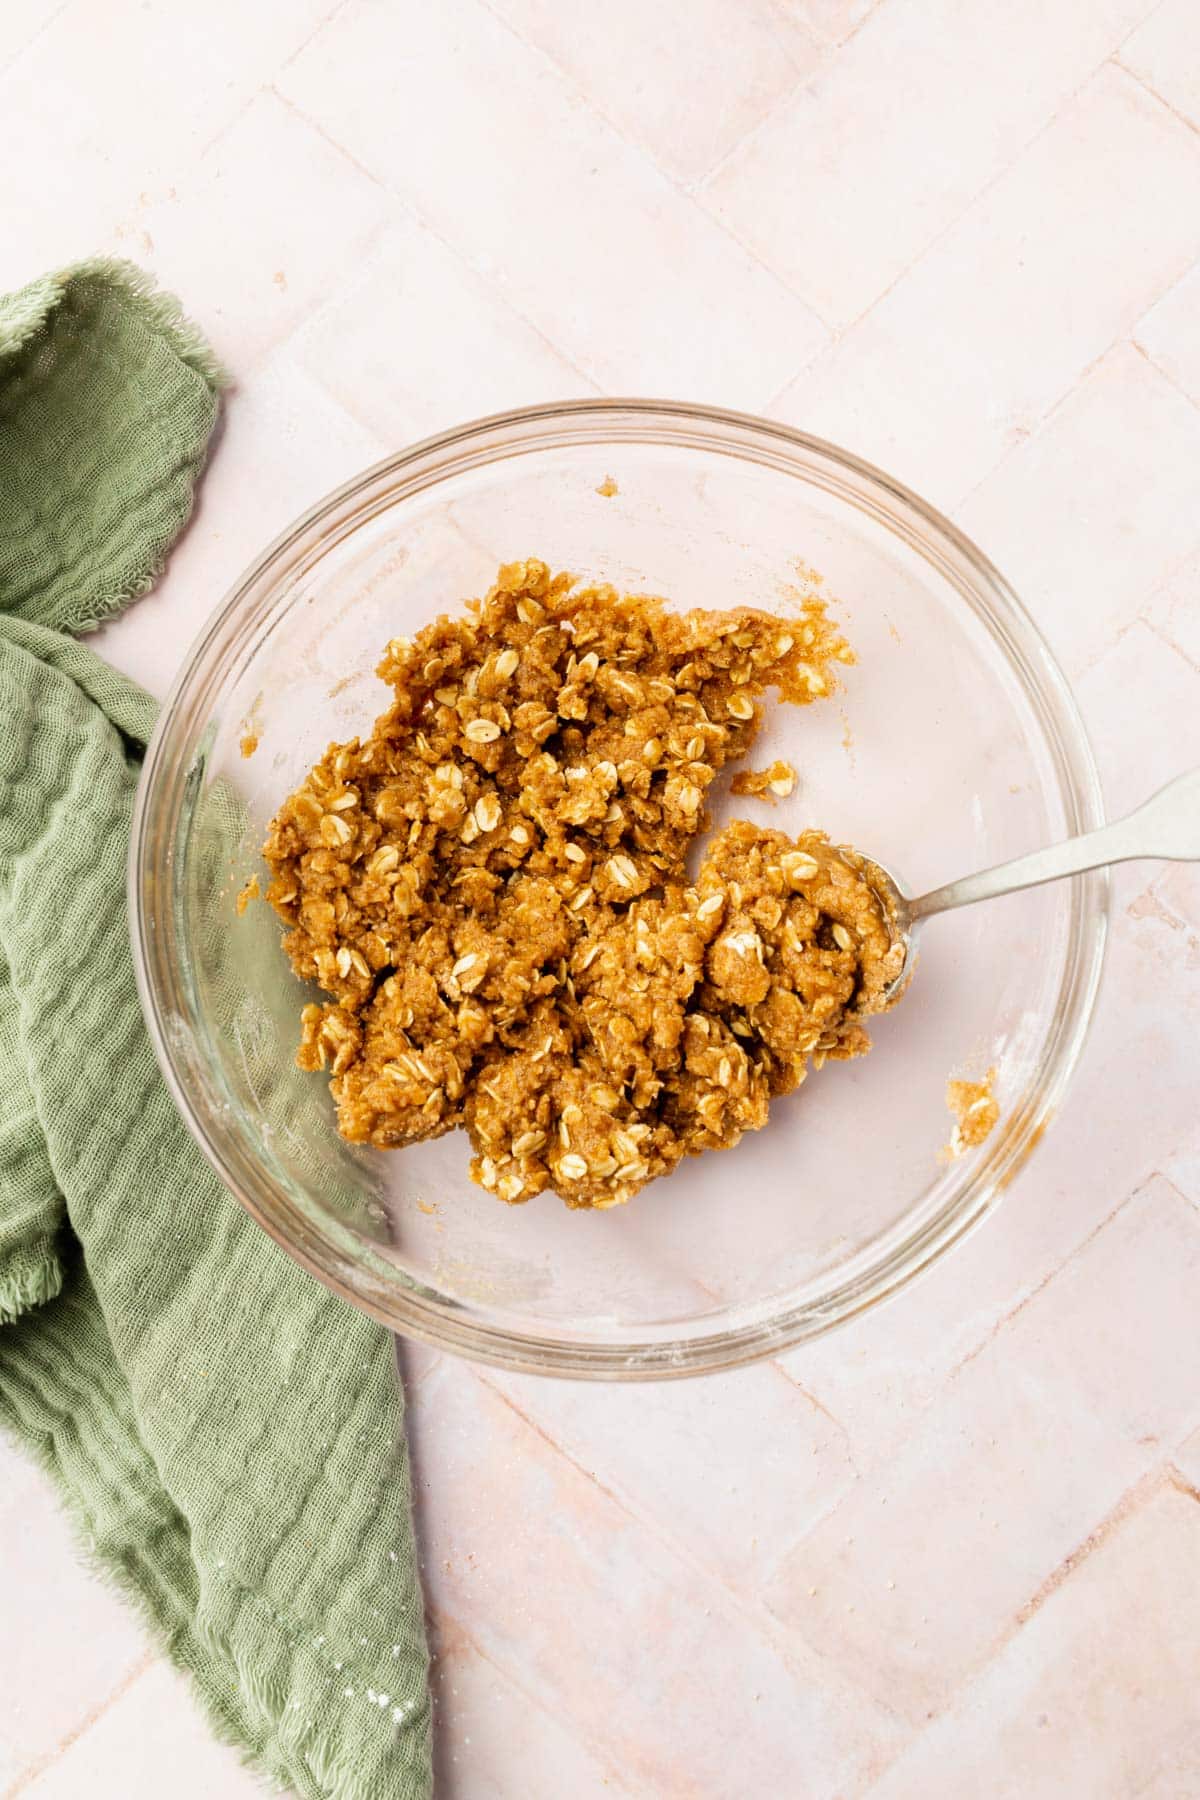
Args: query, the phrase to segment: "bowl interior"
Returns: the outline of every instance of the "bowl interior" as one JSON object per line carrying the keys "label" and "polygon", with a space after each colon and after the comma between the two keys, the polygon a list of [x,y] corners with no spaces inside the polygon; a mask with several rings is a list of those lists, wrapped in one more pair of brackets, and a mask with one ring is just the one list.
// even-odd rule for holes
{"label": "bowl interior", "polygon": [[[393,1154],[352,1148],[337,1136],[325,1080],[293,1068],[300,1007],[308,997],[288,968],[269,908],[236,909],[236,894],[255,871],[269,816],[330,742],[366,732],[389,696],[372,671],[386,641],[485,590],[500,562],[528,555],[689,607],[747,603],[787,613],[818,583],[858,653],[837,698],[802,709],[771,707],[760,759],[786,755],[801,774],[795,795],[773,807],[721,798],[716,817],[750,816],[792,831],[813,824],[883,860],[913,893],[1091,824],[1099,816],[1087,748],[1045,649],[985,565],[905,496],[820,448],[708,427],[623,429],[610,418],[604,428],[534,431],[398,460],[307,521],[245,581],[185,670],[147,767],[136,900],[149,966],[143,973],[164,1056],[193,1125],[231,1185],[304,1260],[392,1324],[512,1363],[625,1371],[706,1365],[803,1336],[888,1290],[983,1210],[1039,1128],[1078,1044],[1100,949],[1102,884],[1062,884],[932,921],[923,932],[916,980],[901,1007],[873,1026],[870,1056],[816,1073],[735,1151],[699,1158],[614,1212],[570,1213],[553,1194],[511,1209],[469,1182],[463,1134]],[[1003,1123],[979,1151],[948,1161],[947,1078],[996,1068]]]}

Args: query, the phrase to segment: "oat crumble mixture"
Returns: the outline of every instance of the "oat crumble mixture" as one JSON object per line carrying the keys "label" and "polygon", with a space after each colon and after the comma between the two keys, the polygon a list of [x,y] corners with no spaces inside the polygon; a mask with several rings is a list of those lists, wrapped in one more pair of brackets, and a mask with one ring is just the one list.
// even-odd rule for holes
{"label": "oat crumble mixture", "polygon": [[1000,1108],[994,1092],[997,1071],[994,1066],[989,1068],[981,1081],[951,1079],[946,1086],[946,1104],[955,1122],[950,1141],[946,1149],[946,1157],[953,1159],[980,1145],[990,1134],[1000,1117]]}
{"label": "oat crumble mixture", "polygon": [[[764,690],[801,706],[831,693],[852,652],[815,598],[793,620],[750,609],[677,614],[659,600],[579,583],[533,559],[504,566],[486,598],[388,645],[377,672],[395,694],[369,737],[333,745],[272,821],[264,855],[273,876],[267,896],[289,929],[284,944],[295,971],[330,997],[303,1009],[299,1066],[330,1072],[339,1128],[349,1140],[391,1149],[464,1127],[473,1147],[472,1178],[510,1204],[553,1188],[570,1207],[614,1207],[697,1152],[730,1147],[828,1058],[851,1058],[870,1047],[862,1019],[888,1004],[902,957],[862,859],[808,830],[797,839],[738,820],[713,836],[692,879],[687,855],[709,823],[705,795],[725,766],[746,756],[761,726]],[[789,792],[795,772],[779,762],[741,791]]]}

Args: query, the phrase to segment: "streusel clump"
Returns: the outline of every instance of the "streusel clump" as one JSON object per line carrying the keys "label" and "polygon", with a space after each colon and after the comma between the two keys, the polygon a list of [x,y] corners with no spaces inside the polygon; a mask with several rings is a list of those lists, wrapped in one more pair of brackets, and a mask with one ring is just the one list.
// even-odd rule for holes
{"label": "streusel clump", "polygon": [[[828,694],[851,651],[817,600],[791,620],[749,609],[676,614],[658,600],[584,585],[534,559],[503,567],[486,598],[388,645],[378,671],[395,696],[368,738],[333,745],[274,819],[264,854],[273,876],[268,897],[290,929],[284,943],[297,974],[330,996],[302,1011],[301,1067],[329,1070],[340,1130],[349,1139],[391,1149],[463,1126],[474,1148],[473,1177],[510,1203],[553,1187],[571,1207],[612,1207],[699,1150],[726,1148],[765,1123],[770,1100],[797,1087],[809,1068],[868,1048],[862,1017],[881,1008],[899,959],[866,865],[813,831],[798,838],[736,821],[711,840],[694,882],[684,865],[707,821],[706,794],[724,767],[746,756],[760,728],[765,690],[802,705]],[[776,764],[762,785],[790,788],[791,766]]]}

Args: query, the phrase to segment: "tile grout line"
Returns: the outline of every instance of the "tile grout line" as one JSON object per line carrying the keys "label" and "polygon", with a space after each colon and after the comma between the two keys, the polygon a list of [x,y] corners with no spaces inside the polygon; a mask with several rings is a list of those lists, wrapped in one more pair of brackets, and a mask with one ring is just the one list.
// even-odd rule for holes
{"label": "tile grout line", "polygon": [[1011,1641],[1070,1577],[1152,1494],[1170,1483],[1167,1464],[1160,1463],[1135,1481],[1122,1495],[1092,1531],[1047,1576],[1017,1613],[1013,1630],[1007,1635],[1005,1642]]}
{"label": "tile grout line", "polygon": [[319,20],[301,42],[293,48],[264,85],[273,87],[277,77],[285,72],[308,47],[316,37],[330,26],[340,13],[346,10],[351,0],[333,0],[330,10]]}
{"label": "tile grout line", "polygon": [[[1200,405],[1156,359],[1153,353],[1136,337],[1136,327],[1127,340],[1131,347],[1163,381],[1195,411],[1200,412]],[[1142,323],[1149,313],[1200,265],[1194,263],[1174,282],[1162,290],[1157,301],[1142,316],[1138,323]]]}
{"label": "tile grout line", "polygon": [[[1200,405],[1181,389],[1140,345],[1135,334],[1144,319],[1174,287],[1200,266],[1200,260],[1192,260],[1182,274],[1169,280],[1131,328],[1122,330],[1086,363],[1068,386],[1046,405],[1027,432],[1002,450],[1000,454],[967,490],[944,509],[953,518],[1016,456],[1037,440],[1110,356],[1126,347],[1138,354],[1195,410],[1200,411]],[[1181,560],[1185,561],[1194,552],[1189,550]]]}
{"label": "tile grout line", "polygon": [[635,1519],[640,1515],[617,1491],[610,1487],[593,1471],[586,1468],[575,1455],[490,1378],[483,1366],[471,1365],[471,1375],[542,1440],[554,1454],[567,1462],[593,1486],[628,1517]]}
{"label": "tile grout line", "polygon": [[850,1449],[850,1433],[844,1422],[840,1419],[789,1370],[781,1360],[772,1357],[766,1366],[777,1370],[790,1385],[801,1394],[815,1412],[824,1417],[842,1434]]}
{"label": "tile grout line", "polygon": [[[309,328],[324,316],[327,308],[333,305],[335,296],[331,294],[328,298],[317,297],[299,318],[284,327],[281,335],[267,339],[240,364],[233,386],[235,394],[250,378],[290,349]],[[343,396],[340,391],[330,386],[308,365],[292,359],[291,370],[319,389],[325,400],[379,445],[381,455],[394,448]],[[394,222],[390,216],[383,216],[365,230],[360,244],[354,252],[353,270],[364,266],[376,252]],[[307,127],[308,121],[300,119],[300,123]]]}
{"label": "tile grout line", "polygon": [[[939,1393],[944,1391],[945,1385],[959,1373],[967,1361],[971,1360],[984,1346],[988,1342],[1002,1329],[1005,1324],[1018,1316],[1031,1299],[1041,1292],[1045,1285],[1058,1274],[1062,1272],[1087,1244],[1097,1231],[1104,1229],[1117,1215],[1121,1210],[1136,1194],[1140,1190],[1134,1189],[1132,1193],[1126,1195],[1125,1199],[1120,1201],[1112,1214],[1098,1226],[1094,1228],[1092,1232],[1069,1252],[1049,1275],[1026,1295],[1024,1299],[1018,1302],[1011,1312],[995,1326],[986,1339],[959,1364],[955,1368],[943,1383]],[[1076,1560],[1069,1569],[1065,1565],[1071,1562],[1071,1558],[1064,1559],[1064,1563],[1058,1566],[1065,1571],[1062,1576],[1062,1582],[1068,1580],[1070,1575],[1073,1571],[1076,1563],[1081,1564],[1086,1561],[1087,1556],[1090,1555],[1090,1549],[1097,1546],[1095,1544],[1104,1540],[1097,1538],[1097,1534],[1093,1533],[1088,1539],[1084,1540],[1084,1543],[1076,1552],[1072,1553]],[[1055,402],[1052,407],[1039,421],[1032,436],[1035,436],[1043,430],[1048,420],[1058,409],[1065,399],[1071,397],[1075,390],[1073,387],[1066,396],[1060,398],[1060,400]],[[127,1691],[139,1672],[135,1671],[133,1675],[128,1678],[122,1688],[120,1688],[112,1695],[108,1698],[97,1717],[103,1716],[103,1712],[120,1697],[123,1692]],[[467,268],[471,267],[460,254],[459,252],[453,249],[453,247],[440,238],[440,235],[432,231],[432,229],[422,224],[420,229],[430,229],[431,238],[435,238],[444,243],[450,255],[454,256],[457,261]],[[289,338],[294,338],[296,331],[304,329],[306,324],[315,316],[319,315],[321,309],[319,305],[312,313],[306,314],[304,323],[280,340],[281,346],[285,345],[289,342]],[[500,1667],[488,1653],[478,1646],[474,1644],[474,1640],[469,1640],[480,1655],[485,1660],[493,1667],[498,1668]],[[1123,626],[1115,642],[1120,642],[1131,628],[1133,624],[1139,622],[1131,620],[1129,623]],[[1194,1497],[1200,1499],[1200,1495],[1198,1495],[1196,1490],[1186,1483],[1184,1477],[1179,1476],[1178,1481],[1174,1484],[1179,1486],[1179,1483],[1185,1483],[1187,1491]],[[1131,339],[1134,348],[1150,362],[1153,366],[1157,368],[1153,361],[1136,341]],[[516,1681],[508,1674],[504,1674],[504,1678],[506,1682],[510,1682],[516,1691],[523,1692],[521,1684]],[[26,1779],[21,1779],[14,1788],[7,1790],[11,1794],[15,1794],[27,1785]],[[1129,74],[1133,80],[1139,81],[1139,85],[1147,85],[1140,82],[1140,78],[1135,75],[1132,71],[1127,70],[1123,64],[1118,63],[1115,65],[1125,70],[1125,73]],[[313,128],[330,143],[333,148],[341,149],[335,143],[333,139],[328,138],[326,134],[320,131],[319,126]],[[95,1719],[81,1726],[75,1736],[81,1736],[85,1730],[90,1729],[90,1723],[94,1723]],[[561,1447],[556,1445],[552,1438],[547,1437],[547,1442],[561,1454],[566,1455],[567,1453],[561,1450]],[[792,382],[799,378],[799,371],[780,391],[781,395],[792,385]],[[54,1755],[61,1755],[70,1744],[76,1740],[70,1737],[58,1752]],[[339,4],[335,6],[334,11],[330,16],[331,20],[339,14],[342,10],[341,0],[339,0]],[[1035,1613],[1037,1609],[1042,1604],[1044,1599],[1049,1597],[1048,1593],[1037,1599],[1034,1611]],[[1014,454],[1022,448],[1025,440],[1022,440],[1022,442],[1011,447],[1011,454]],[[429,1373],[435,1372],[433,1369],[426,1369],[418,1379],[419,1381],[423,1381]],[[914,1735],[915,1738],[919,1738],[924,1732],[926,1727],[922,1724]],[[324,27],[317,26],[306,41],[307,43]],[[399,211],[401,207],[405,207],[406,203],[403,200],[397,199],[397,210]],[[378,184],[383,187],[390,197],[393,191],[383,183]],[[1004,463],[1008,460],[1008,452],[1000,460],[1000,464],[996,464],[997,467]],[[563,354],[557,348],[551,345],[556,356],[560,356]],[[616,1503],[622,1506],[622,1510],[629,1511],[630,1509],[626,1507],[617,1499]],[[1151,17],[1158,11],[1158,6],[1151,9]],[[1154,631],[1156,628],[1152,625],[1147,623],[1147,629]],[[526,1420],[534,1429],[538,1429],[531,1420]],[[865,18],[856,29],[856,32],[866,22]],[[284,104],[289,104],[285,101],[283,96],[278,96]],[[514,316],[520,317],[520,315],[515,313],[515,310],[510,307],[509,310],[514,312]],[[538,329],[530,323],[530,329],[535,331]],[[1097,1533],[1103,1529],[1103,1524],[1097,1528]],[[1168,380],[1171,378],[1165,376],[1165,371],[1159,371]],[[1139,1479],[1144,1482],[1148,1477],[1144,1476]],[[971,1678],[971,1680],[979,1679],[976,1675]],[[39,1774],[43,1771],[39,1770],[33,1773]],[[508,305],[507,301],[502,301],[502,304]],[[872,1777],[872,1786],[874,1781],[877,1777]],[[342,150],[341,154],[346,155],[347,153]],[[1162,97],[1155,95],[1156,100]],[[856,34],[851,32],[850,38]],[[368,178],[373,180],[376,178],[368,176]],[[306,121],[306,123],[312,124],[312,121]],[[1029,1618],[1033,1618],[1033,1613],[1031,1613]],[[845,41],[850,42],[849,36]],[[43,1769],[48,1765],[42,1764]],[[795,1386],[799,1386],[799,1383],[794,1383]],[[610,1494],[610,1499],[615,1497]],[[433,1365],[435,1369],[439,1365]],[[606,1488],[604,1492],[610,1492]],[[1187,560],[1185,557],[1181,562]],[[873,14],[868,14],[869,18]],[[364,170],[363,174],[368,174]],[[801,1392],[806,1391],[801,1388]],[[505,1398],[501,1394],[500,1398]],[[545,342],[549,343],[548,338]],[[1148,91],[1153,93],[1152,89]],[[521,1411],[518,1408],[514,1410]],[[577,1464],[576,1467],[582,1467]],[[542,1435],[547,1436],[544,1432]],[[913,265],[909,265],[910,269]],[[524,1414],[520,1415],[524,1418]],[[522,1665],[523,1669],[526,1666]],[[820,352],[816,354],[819,356]],[[569,1458],[567,1460],[574,1460]],[[669,1542],[671,1540],[664,1540]],[[1057,1590],[1050,1590],[1051,1592]],[[446,1615],[449,1617],[453,1615]],[[297,116],[303,116],[302,114]],[[293,53],[298,54],[299,52]]]}
{"label": "tile grout line", "polygon": [[1191,668],[1200,670],[1194,656],[1186,650],[1159,624],[1146,616],[1146,611],[1200,551],[1200,537],[1187,550],[1167,565],[1161,577],[1139,604],[1139,611],[1118,628],[1114,636],[1099,648],[1080,665],[1072,683],[1073,690],[1088,676],[1095,672],[1106,658],[1124,641],[1131,631],[1140,626],[1170,648]]}
{"label": "tile grout line", "polygon": [[[1168,564],[1161,578],[1152,590],[1145,603],[1146,605],[1171,584],[1180,573],[1195,556],[1200,548],[1200,538],[1196,543],[1176,560]],[[1124,629],[1138,623],[1146,624],[1148,628],[1157,631],[1158,628],[1145,619],[1139,613]],[[1181,650],[1180,654],[1195,667],[1193,658]],[[1159,636],[1166,636],[1161,631]]]}
{"label": "tile grout line", "polygon": [[956,498],[946,510],[952,518],[976,496],[983,487],[1008,465],[1012,459],[1037,440],[1110,355],[1121,347],[1132,344],[1132,338],[1123,330],[1105,345],[1042,410],[1031,427],[1013,442],[1006,445],[997,457],[963,494]]}
{"label": "tile grout line", "polygon": [[14,1784],[6,1790],[0,1800],[13,1800],[51,1767],[101,1719],[136,1683],[152,1667],[163,1659],[160,1651],[152,1646],[117,1687],[61,1738],[53,1750],[40,1758],[23,1771]]}
{"label": "tile grout line", "polygon": [[[760,119],[748,128],[704,173],[681,185],[683,191],[690,193],[716,178],[732,159],[761,132],[789,101],[836,65],[839,56],[881,10],[884,0],[873,0],[867,11],[843,38],[832,40],[819,37],[806,25],[819,56],[818,65],[806,74],[801,73],[785,92],[772,101]],[[723,221],[717,220],[739,242],[743,241]],[[818,314],[832,333],[838,329]],[[772,1],[772,12],[777,9]]]}
{"label": "tile grout line", "polygon": [[[683,194],[695,200],[709,216],[714,216],[698,197],[698,190],[716,178],[725,167],[792,101],[838,58],[843,45],[825,43],[813,38],[813,44],[821,56],[817,66],[807,74],[798,72],[795,80],[769,103],[762,116],[746,129],[705,171],[689,180],[674,182]],[[738,243],[742,241],[722,220],[717,221]],[[822,320],[830,331],[835,328],[826,321]]]}
{"label": "tile grout line", "polygon": [[994,1342],[997,1337],[1013,1322],[1091,1245],[1146,1188],[1158,1176],[1174,1189],[1175,1184],[1155,1169],[1151,1169],[1137,1183],[1099,1222],[1095,1224],[1037,1284],[991,1327],[987,1335],[951,1369],[946,1382],[947,1387]]}
{"label": "tile grout line", "polygon": [[[1139,627],[1152,635],[1164,646],[1172,651],[1193,670],[1200,672],[1200,667],[1192,656],[1155,622],[1140,613],[1119,627],[1114,636],[1081,665],[1072,684],[1074,690],[1089,676],[1096,672],[1104,661],[1122,645],[1132,632]],[[1149,606],[1153,600],[1170,582],[1174,574],[1191,559],[1195,552],[1194,546],[1154,589],[1143,604]]]}
{"label": "tile grout line", "polygon": [[839,47],[854,40],[883,7],[885,0],[872,0],[863,16],[839,42]]}
{"label": "tile grout line", "polygon": [[[832,51],[840,49],[853,40],[881,7],[883,0],[870,0],[865,13],[851,28],[840,37],[823,36],[818,34],[816,28],[806,24],[805,29],[814,33],[814,40],[819,46]],[[782,17],[780,0],[767,0],[771,11],[777,16]]]}
{"label": "tile grout line", "polygon": [[1167,1485],[1184,1496],[1200,1503],[1200,1487],[1185,1476],[1173,1460],[1167,1463],[1166,1468]]}
{"label": "tile grout line", "polygon": [[827,357],[835,350],[842,340],[840,332],[834,332],[829,341],[811,357],[794,371],[779,389],[766,402],[763,410],[764,416],[773,417],[773,411],[791,388],[806,374],[810,373],[821,360]]}
{"label": "tile grout line", "polygon": [[411,1373],[403,1367],[403,1353],[407,1340],[399,1332],[392,1332],[393,1342],[393,1359],[396,1373],[407,1412],[407,1396],[415,1393],[422,1384],[442,1367],[445,1353],[440,1351],[435,1352],[435,1359],[416,1372]]}
{"label": "tile grout line", "polygon": [[[1174,640],[1159,624],[1140,613],[1121,632],[1110,648],[1121,642],[1128,633],[1136,627],[1140,627],[1172,651],[1195,672],[1200,673],[1200,666],[1192,655]],[[1177,564],[1173,565],[1170,573],[1154,592],[1156,595],[1193,558],[1199,545],[1192,548]],[[1088,674],[1097,667],[1098,663],[1091,663],[1088,668]],[[1154,878],[1155,882],[1161,878],[1160,874]]]}
{"label": "tile grout line", "polygon": [[1142,1504],[1167,1486],[1181,1485],[1172,1464],[1160,1463],[1135,1479],[1088,1535],[1047,1575],[1006,1626],[1002,1626],[988,1647],[961,1672],[955,1691],[929,1713],[924,1721],[872,1775],[869,1787],[861,1791],[864,1798],[912,1748],[923,1740],[971,1691],[1058,1589],[1066,1584],[1077,1567],[1086,1563],[1093,1551],[1101,1547]]}
{"label": "tile grout line", "polygon": [[[538,1695],[536,1688],[530,1689],[524,1680],[486,1649],[456,1612],[433,1605],[427,1615],[437,1630],[440,1620],[447,1620],[460,1642],[464,1643],[530,1706],[554,1723],[559,1723],[559,1717],[545,1705]],[[609,1763],[607,1743],[580,1732],[580,1736],[589,1751],[627,1795],[631,1792],[621,1783],[618,1768]],[[431,1664],[438,1665],[454,1653],[452,1644],[444,1653],[440,1646],[431,1653]]]}
{"label": "tile grout line", "polygon": [[[202,165],[210,154],[226,135],[232,133],[253,107],[268,91],[267,83],[260,83],[258,87],[247,94],[229,117],[208,137],[200,144],[190,162],[186,165],[189,171]],[[187,178],[177,175],[177,180]]]}
{"label": "tile grout line", "polygon": [[1129,29],[1121,39],[1114,54],[1118,54],[1131,39],[1152,19],[1167,5],[1167,0],[1152,0],[1147,9]]}
{"label": "tile grout line", "polygon": [[1200,138],[1200,126],[1195,123],[1157,90],[1149,79],[1139,73],[1122,60],[1118,50],[1111,55],[1109,59],[1115,67],[1119,68],[1149,96],[1193,135]]}
{"label": "tile grout line", "polygon": [[5,77],[37,44],[66,10],[71,0],[59,0],[59,4],[35,28],[31,36],[18,46],[0,66],[0,78]]}

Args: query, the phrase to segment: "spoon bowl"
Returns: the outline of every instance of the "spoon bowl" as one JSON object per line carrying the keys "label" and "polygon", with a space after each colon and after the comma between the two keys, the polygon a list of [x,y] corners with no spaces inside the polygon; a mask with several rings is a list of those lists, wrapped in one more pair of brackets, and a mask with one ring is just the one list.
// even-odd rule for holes
{"label": "spoon bowl", "polygon": [[885,1010],[893,1005],[907,986],[915,965],[915,920],[912,903],[891,871],[884,865],[872,859],[864,859],[864,869],[871,889],[879,903],[893,940],[893,949],[899,947],[902,951],[898,969],[884,990],[880,1002],[880,1009]]}
{"label": "spoon bowl", "polygon": [[1123,861],[1145,859],[1200,861],[1200,772],[1199,768],[1178,776],[1123,819],[1036,852],[958,879],[910,900],[890,871],[876,860],[857,857],[882,908],[896,945],[903,945],[902,965],[881,996],[880,1011],[893,1004],[913,975],[916,927],[923,918]]}

